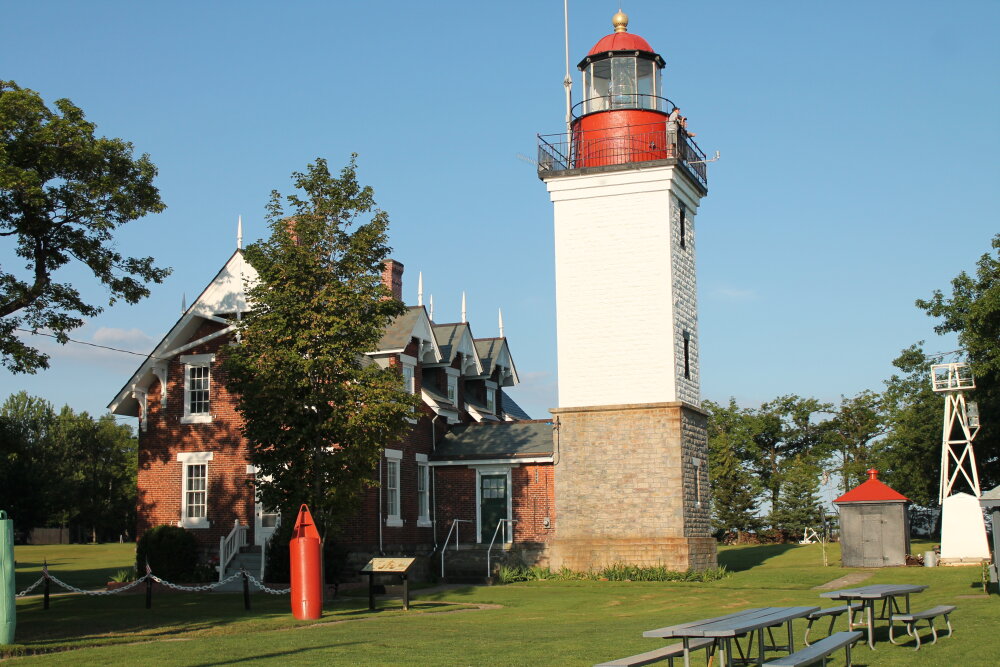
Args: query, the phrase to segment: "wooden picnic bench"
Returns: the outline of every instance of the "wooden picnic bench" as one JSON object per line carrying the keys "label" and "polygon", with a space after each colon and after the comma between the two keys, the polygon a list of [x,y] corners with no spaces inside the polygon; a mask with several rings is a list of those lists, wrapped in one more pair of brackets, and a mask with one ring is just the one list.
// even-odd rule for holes
{"label": "wooden picnic bench", "polygon": [[916,644],[915,650],[919,650],[921,645],[919,631],[916,625],[919,620],[927,620],[933,637],[932,644],[937,642],[937,633],[932,620],[938,616],[943,616],[947,624],[949,637],[952,637],[952,627],[950,621],[950,615],[957,607],[953,605],[940,605],[920,612],[892,614],[890,618],[889,633],[890,642],[897,644],[893,635],[893,623],[898,621],[904,623],[908,635],[914,637]]}
{"label": "wooden picnic bench", "polygon": [[801,667],[819,662],[825,666],[830,655],[841,648],[846,650],[846,666],[851,667],[851,647],[864,636],[861,631],[842,631],[820,640],[809,646],[794,653],[769,661],[764,665],[774,667]]}
{"label": "wooden picnic bench", "polygon": [[[601,663],[594,667],[639,667],[666,660],[671,667],[675,658],[680,658],[684,656],[685,649],[683,641],[671,645],[639,654]],[[688,641],[688,650],[710,649],[715,643],[713,639],[696,639]]]}
{"label": "wooden picnic bench", "polygon": [[828,634],[832,634],[836,619],[845,613],[849,612],[848,621],[848,631],[854,628],[854,613],[864,611],[864,607],[862,603],[849,604],[821,609],[812,613],[807,616],[808,622],[804,637],[804,642],[806,646],[810,646],[809,637],[809,633],[815,621],[826,616],[830,616],[830,625],[828,629]]}

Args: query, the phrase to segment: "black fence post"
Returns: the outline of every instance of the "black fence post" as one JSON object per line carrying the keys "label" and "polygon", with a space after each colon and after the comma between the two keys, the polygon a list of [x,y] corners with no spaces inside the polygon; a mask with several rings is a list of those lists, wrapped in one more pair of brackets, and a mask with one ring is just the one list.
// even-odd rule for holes
{"label": "black fence post", "polygon": [[50,604],[50,581],[48,577],[46,572],[44,577],[43,590],[43,609],[48,611]]}
{"label": "black fence post", "polygon": [[152,578],[147,575],[146,584],[145,607],[147,609],[151,609],[152,603],[152,598],[153,582]]}
{"label": "black fence post", "polygon": [[247,573],[244,568],[242,571],[243,597],[245,610],[251,610],[251,601],[250,596],[249,581]]}

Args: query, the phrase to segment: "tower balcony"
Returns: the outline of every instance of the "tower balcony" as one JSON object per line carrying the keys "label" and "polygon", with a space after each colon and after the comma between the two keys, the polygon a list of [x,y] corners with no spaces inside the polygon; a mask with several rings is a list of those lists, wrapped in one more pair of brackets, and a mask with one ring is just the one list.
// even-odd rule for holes
{"label": "tower balcony", "polygon": [[612,105],[609,109],[586,115],[574,120],[571,131],[557,134],[538,135],[538,171],[540,179],[557,172],[593,168],[613,168],[639,163],[663,161],[684,166],[693,179],[703,187],[707,188],[706,156],[683,127],[669,120],[665,113],[648,109],[638,110],[634,107],[617,110]]}

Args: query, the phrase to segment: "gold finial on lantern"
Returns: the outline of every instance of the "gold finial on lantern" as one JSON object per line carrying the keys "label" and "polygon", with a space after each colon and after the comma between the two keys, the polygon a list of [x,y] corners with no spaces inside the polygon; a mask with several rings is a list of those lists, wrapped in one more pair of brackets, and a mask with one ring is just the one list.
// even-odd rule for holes
{"label": "gold finial on lantern", "polygon": [[612,21],[614,28],[615,33],[623,32],[627,32],[628,20],[628,16],[620,8],[619,11],[613,16]]}

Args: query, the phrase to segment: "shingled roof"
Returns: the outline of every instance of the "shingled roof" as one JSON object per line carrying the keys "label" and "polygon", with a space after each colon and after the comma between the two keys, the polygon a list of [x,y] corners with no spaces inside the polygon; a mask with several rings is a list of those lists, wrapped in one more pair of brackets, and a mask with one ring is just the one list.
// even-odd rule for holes
{"label": "shingled roof", "polygon": [[551,456],[553,451],[552,423],[548,421],[530,421],[526,422],[493,422],[464,424],[452,428],[438,444],[435,453],[434,459],[514,458],[533,456]]}

